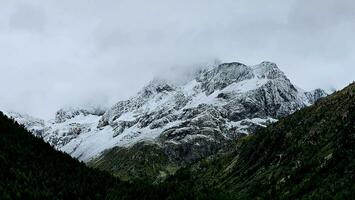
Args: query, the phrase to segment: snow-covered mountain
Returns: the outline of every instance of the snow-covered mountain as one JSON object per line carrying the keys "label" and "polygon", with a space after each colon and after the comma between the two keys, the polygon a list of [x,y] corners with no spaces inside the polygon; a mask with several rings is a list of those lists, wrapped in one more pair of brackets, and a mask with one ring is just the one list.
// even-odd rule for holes
{"label": "snow-covered mountain", "polygon": [[189,162],[204,157],[217,150],[227,141],[245,134],[252,133],[255,128],[262,127],[313,103],[318,99],[326,95],[323,90],[305,91],[293,85],[281,70],[274,63],[266,62],[253,66],[249,66],[236,62],[222,64],[209,69],[202,70],[188,83],[181,85],[175,85],[164,80],[154,79],[136,95],[127,100],[119,102],[107,110],[97,109],[61,109],[56,114],[55,119],[47,121],[16,113],[8,113],[19,122],[23,124],[36,135],[42,138],[57,148],[83,161],[88,161],[99,156],[106,150],[116,147],[129,147],[141,141],[148,141],[160,146],[166,154],[175,159]]}

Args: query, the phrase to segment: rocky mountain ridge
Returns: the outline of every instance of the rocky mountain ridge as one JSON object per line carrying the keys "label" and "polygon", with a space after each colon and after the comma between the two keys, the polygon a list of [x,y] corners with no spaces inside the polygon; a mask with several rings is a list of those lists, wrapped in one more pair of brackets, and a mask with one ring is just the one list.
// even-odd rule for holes
{"label": "rocky mountain ridge", "polygon": [[86,162],[104,155],[109,150],[115,147],[129,147],[141,142],[149,141],[161,147],[170,160],[182,162],[191,162],[207,156],[221,148],[229,140],[251,133],[259,127],[265,126],[306,106],[313,104],[318,99],[327,95],[322,89],[306,92],[293,85],[283,72],[274,63],[266,62],[253,66],[248,66],[237,62],[221,64],[210,69],[201,70],[191,81],[183,85],[175,85],[164,80],[154,79],[136,95],[127,100],[119,102],[107,110],[93,109],[62,109],[57,112],[54,120],[42,120],[19,114],[13,113],[7,113],[23,125],[37,136],[42,138],[58,149],[68,153],[72,156]]}

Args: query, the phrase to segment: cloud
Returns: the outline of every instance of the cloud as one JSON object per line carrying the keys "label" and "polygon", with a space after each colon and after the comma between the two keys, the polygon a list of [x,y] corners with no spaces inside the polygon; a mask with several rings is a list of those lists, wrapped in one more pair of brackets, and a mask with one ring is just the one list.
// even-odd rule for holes
{"label": "cloud", "polygon": [[16,29],[30,31],[40,31],[38,32],[44,31],[45,23],[45,16],[44,11],[36,7],[29,4],[21,4],[16,6],[15,10],[11,15],[9,21],[9,25],[10,29]]}
{"label": "cloud", "polygon": [[225,62],[237,61],[252,65],[267,60],[276,62],[297,85],[306,89],[335,87],[339,89],[354,80],[355,69],[354,65],[355,39],[352,35],[355,33],[355,3],[350,0],[275,0],[271,2],[252,0],[225,0],[167,1],[105,0],[49,1],[41,0],[25,1],[0,1],[0,91],[2,95],[0,101],[0,109],[15,110],[41,116],[48,117],[59,108],[66,105],[99,104],[107,106],[132,95],[151,79],[158,76],[181,81],[190,76],[191,72],[205,64],[213,62],[217,58]]}

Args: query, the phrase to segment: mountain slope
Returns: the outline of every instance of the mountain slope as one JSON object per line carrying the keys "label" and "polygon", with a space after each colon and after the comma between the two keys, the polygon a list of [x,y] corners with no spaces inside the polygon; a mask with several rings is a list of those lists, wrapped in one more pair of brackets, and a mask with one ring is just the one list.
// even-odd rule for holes
{"label": "mountain slope", "polygon": [[[264,62],[254,66],[249,66],[237,62],[232,63],[226,63],[202,70],[196,74],[194,78],[185,84],[176,85],[164,80],[153,80],[136,95],[127,100],[119,102],[107,110],[97,109],[63,109],[57,112],[54,120],[47,121],[35,120],[22,115],[9,114],[20,122],[24,123],[28,129],[58,149],[68,153],[72,156],[88,163],[92,166],[107,170],[121,176],[141,176],[134,173],[144,171],[150,171],[156,176],[174,172],[176,168],[197,161],[210,155],[225,147],[227,143],[250,133],[298,110],[313,103],[320,98],[326,96],[325,92],[319,89],[314,91],[308,92],[296,87],[274,63]],[[145,158],[142,150],[151,145],[150,149],[154,149],[164,167],[145,165],[157,156],[152,154]],[[133,166],[120,164],[129,161]],[[144,165],[149,169],[143,169]]]}
{"label": "mountain slope", "polygon": [[152,185],[147,182],[131,182],[133,183],[122,182],[115,178],[104,172],[86,167],[84,163],[81,163],[64,153],[55,150],[50,145],[35,137],[21,126],[12,120],[8,118],[0,112],[0,200],[24,199],[28,200],[35,199],[51,199],[55,200],[80,199],[110,199],[114,200],[158,199],[217,199],[222,198],[221,193],[215,190],[206,190],[200,194],[187,191],[180,193],[174,192],[174,188]]}
{"label": "mountain slope", "polygon": [[178,171],[176,175],[167,181],[167,185],[177,183],[185,188],[193,188],[198,192],[201,185],[211,188],[218,188],[226,192],[235,199],[355,199],[355,193],[355,86],[355,82],[345,89],[319,101],[314,105],[297,112],[264,129],[259,130],[254,134],[243,138],[230,147],[229,151],[223,152],[203,160],[192,166]]}
{"label": "mountain slope", "polygon": [[244,137],[217,154],[209,157],[178,171],[175,175],[156,185],[151,185],[144,182],[123,183],[102,172],[88,168],[65,154],[56,151],[40,139],[33,136],[22,127],[2,114],[0,114],[0,199],[105,199],[161,199],[354,199],[355,195],[354,177],[355,173],[355,82],[343,90],[321,100],[310,106],[282,119],[266,128],[258,130],[255,134]]}
{"label": "mountain slope", "polygon": [[[256,66],[248,66],[238,63],[225,63],[211,69],[203,71],[197,74],[194,80],[179,88],[170,85],[164,81],[153,82],[141,91],[138,96],[127,101],[119,102],[104,114],[100,121],[100,125],[107,125],[119,130],[117,138],[125,138],[127,133],[130,137],[149,137],[151,131],[155,132],[153,140],[155,144],[146,141],[135,143],[131,146],[120,146],[106,151],[99,157],[90,161],[89,165],[112,172],[122,178],[131,177],[142,177],[142,171],[150,171],[149,176],[161,178],[168,174],[174,173],[179,167],[196,161],[212,154],[223,148],[231,141],[239,138],[273,122],[279,117],[286,116],[297,110],[309,105],[319,98],[326,95],[321,89],[313,92],[305,92],[293,85],[275,64],[268,62],[264,62]],[[150,154],[146,153],[147,146],[150,146]],[[152,166],[147,163],[157,163]],[[151,104],[156,105],[152,109]]]}

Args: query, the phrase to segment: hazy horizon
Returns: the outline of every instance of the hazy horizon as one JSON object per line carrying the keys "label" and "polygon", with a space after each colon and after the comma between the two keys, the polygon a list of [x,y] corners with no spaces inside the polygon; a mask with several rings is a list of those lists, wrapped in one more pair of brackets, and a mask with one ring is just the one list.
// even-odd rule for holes
{"label": "hazy horizon", "polygon": [[188,1],[167,1],[159,0],[152,2],[102,0],[54,1],[34,0],[30,2],[23,0],[0,0],[0,91],[2,95],[0,102],[0,109],[27,113],[39,117],[50,118],[56,110],[64,106],[76,106],[90,104],[108,106],[133,95],[148,82],[155,77],[175,78],[216,60],[223,62],[239,62],[249,65],[254,65],[266,60],[276,63],[297,86],[307,90],[318,88],[328,89],[332,88],[340,89],[354,81],[355,67],[355,37],[355,2],[348,0],[276,0],[267,2],[254,0]]}

